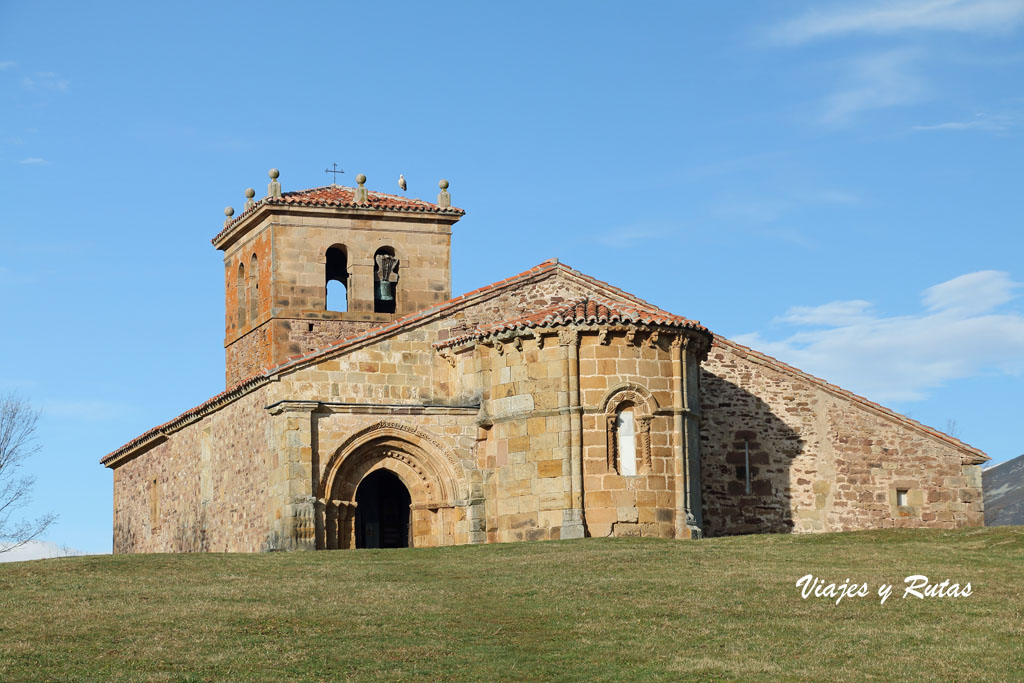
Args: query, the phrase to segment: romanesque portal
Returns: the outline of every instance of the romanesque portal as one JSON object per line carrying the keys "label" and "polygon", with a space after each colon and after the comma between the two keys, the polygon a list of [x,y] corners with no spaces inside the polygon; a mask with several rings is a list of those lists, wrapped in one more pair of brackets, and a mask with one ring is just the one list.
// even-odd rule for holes
{"label": "romanesque portal", "polygon": [[326,549],[420,547],[450,544],[455,541],[455,522],[466,518],[467,501],[460,494],[459,476],[444,456],[434,452],[433,444],[426,444],[414,434],[384,427],[358,438],[339,449],[325,471],[321,495],[317,504],[317,547]]}

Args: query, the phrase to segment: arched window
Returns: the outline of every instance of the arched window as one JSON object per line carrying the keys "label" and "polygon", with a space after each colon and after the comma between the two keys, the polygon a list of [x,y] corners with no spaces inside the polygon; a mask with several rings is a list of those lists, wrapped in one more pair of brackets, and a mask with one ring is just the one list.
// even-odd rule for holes
{"label": "arched window", "polygon": [[249,315],[250,321],[254,323],[258,317],[259,313],[259,273],[257,256],[253,254],[250,261],[249,284]]}
{"label": "arched window", "polygon": [[325,284],[326,288],[325,305],[326,310],[343,312],[348,310],[348,302],[347,298],[348,282],[347,255],[344,247],[335,245],[329,248],[326,253]]}
{"label": "arched window", "polygon": [[239,328],[244,327],[246,323],[246,292],[245,271],[243,262],[238,264],[236,288],[237,310],[237,324]]}
{"label": "arched window", "polygon": [[606,446],[608,471],[617,473],[624,476],[633,476],[651,472],[651,423],[657,407],[648,390],[634,385],[625,385],[612,391],[604,401],[604,408],[607,435]]}
{"label": "arched window", "polygon": [[395,313],[398,294],[398,286],[399,276],[398,272],[399,262],[395,255],[394,249],[390,247],[382,247],[374,253],[374,312],[385,313]]}
{"label": "arched window", "polygon": [[637,474],[636,423],[632,404],[623,404],[616,414],[615,431],[616,440],[617,468],[618,473],[624,476],[633,476]]}

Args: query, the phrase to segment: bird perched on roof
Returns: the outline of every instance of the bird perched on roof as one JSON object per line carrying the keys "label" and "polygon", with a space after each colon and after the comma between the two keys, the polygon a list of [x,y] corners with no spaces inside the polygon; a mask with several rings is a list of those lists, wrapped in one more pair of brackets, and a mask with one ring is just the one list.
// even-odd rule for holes
{"label": "bird perched on roof", "polygon": [[398,182],[399,187],[404,191],[407,190],[407,183],[404,177],[404,174],[400,174]]}

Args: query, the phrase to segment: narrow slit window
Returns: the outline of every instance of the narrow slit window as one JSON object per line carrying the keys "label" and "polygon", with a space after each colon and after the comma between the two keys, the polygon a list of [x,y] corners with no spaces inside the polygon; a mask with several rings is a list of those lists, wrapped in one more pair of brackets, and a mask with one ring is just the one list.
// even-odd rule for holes
{"label": "narrow slit window", "polygon": [[616,419],[616,431],[619,473],[624,476],[633,476],[637,474],[635,426],[634,413],[632,409],[626,409],[619,412]]}
{"label": "narrow slit window", "polygon": [[249,277],[250,281],[249,294],[249,318],[251,322],[255,322],[259,315],[259,273],[257,256],[253,254],[250,261],[250,266]]}
{"label": "narrow slit window", "polygon": [[244,265],[241,262],[238,267],[236,288],[237,306],[237,323],[239,328],[243,327],[246,323],[246,286]]}
{"label": "narrow slit window", "polygon": [[897,506],[907,506],[908,504],[907,500],[908,490],[906,489],[896,489],[896,502]]}

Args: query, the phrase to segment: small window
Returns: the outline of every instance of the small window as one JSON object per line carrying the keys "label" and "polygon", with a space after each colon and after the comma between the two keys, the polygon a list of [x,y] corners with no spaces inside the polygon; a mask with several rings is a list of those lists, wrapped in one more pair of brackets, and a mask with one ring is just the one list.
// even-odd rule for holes
{"label": "small window", "polygon": [[908,504],[907,499],[908,489],[896,489],[896,502],[897,506],[907,506]]}
{"label": "small window", "polygon": [[619,475],[627,476],[635,476],[637,472],[635,426],[634,412],[630,407],[619,412],[616,419],[616,431]]}
{"label": "small window", "polygon": [[259,303],[259,273],[257,255],[253,254],[250,261],[250,265],[249,278],[250,282],[249,291],[249,320],[254,323],[258,317]]}
{"label": "small window", "polygon": [[159,485],[157,479],[152,479],[149,488],[149,504],[150,524],[153,529],[159,528]]}
{"label": "small window", "polygon": [[237,304],[237,323],[239,328],[244,327],[246,323],[246,285],[244,264],[239,263],[237,274],[236,290]]}

